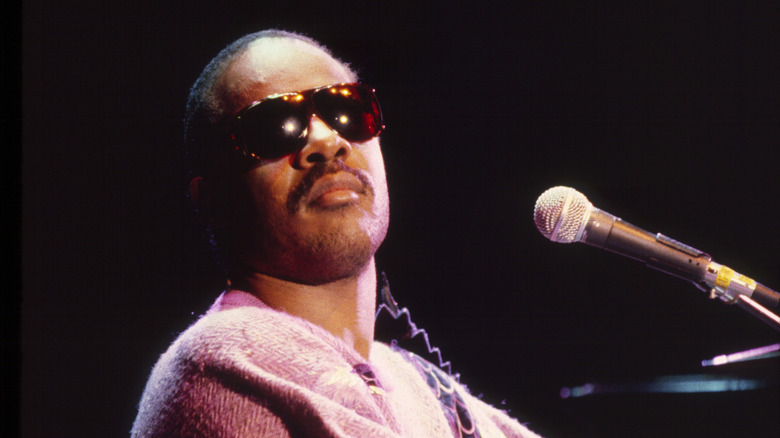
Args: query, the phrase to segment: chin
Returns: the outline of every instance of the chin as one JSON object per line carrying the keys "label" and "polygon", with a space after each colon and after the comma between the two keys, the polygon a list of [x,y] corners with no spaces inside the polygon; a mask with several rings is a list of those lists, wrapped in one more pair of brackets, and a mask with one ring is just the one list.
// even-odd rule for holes
{"label": "chin", "polygon": [[387,223],[386,214],[378,218],[364,214],[363,218],[349,217],[331,217],[324,221],[321,215],[315,225],[311,223],[306,227],[278,227],[274,233],[264,234],[262,239],[247,248],[264,248],[260,251],[249,250],[249,254],[254,254],[255,263],[248,263],[258,271],[277,277],[300,283],[315,285],[324,284],[357,276],[368,269],[376,251],[382,242],[387,231]]}
{"label": "chin", "polygon": [[369,238],[365,235],[358,239],[350,239],[343,236],[329,236],[310,247],[306,255],[298,259],[298,272],[300,277],[306,278],[308,284],[322,284],[360,275],[368,266],[374,255],[374,249]]}

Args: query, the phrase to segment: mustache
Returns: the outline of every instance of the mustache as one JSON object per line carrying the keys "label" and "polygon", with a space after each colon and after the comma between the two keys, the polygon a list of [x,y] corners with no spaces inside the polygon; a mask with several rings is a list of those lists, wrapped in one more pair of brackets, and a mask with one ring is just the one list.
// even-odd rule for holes
{"label": "mustache", "polygon": [[373,194],[373,186],[367,175],[363,171],[348,166],[340,160],[324,163],[317,163],[312,168],[294,188],[290,193],[287,200],[287,207],[288,211],[293,212],[297,211],[300,207],[302,199],[307,195],[317,181],[324,176],[341,172],[346,172],[355,176],[360,182],[363,187],[362,192]]}

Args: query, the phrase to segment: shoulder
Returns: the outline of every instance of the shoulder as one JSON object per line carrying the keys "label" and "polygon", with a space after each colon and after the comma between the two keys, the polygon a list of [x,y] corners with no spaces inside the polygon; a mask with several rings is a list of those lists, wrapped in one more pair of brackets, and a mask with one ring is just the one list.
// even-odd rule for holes
{"label": "shoulder", "polygon": [[[254,308],[237,308],[229,310],[208,313],[179,335],[176,341],[161,355],[153,369],[143,393],[133,430],[133,437],[192,436],[236,436],[259,429],[267,431],[272,435],[284,436],[284,426],[280,418],[265,405],[253,402],[246,391],[240,389],[235,382],[250,378],[257,381],[262,365],[251,363],[256,351],[250,348],[250,339],[260,333],[265,325],[262,321],[273,317],[262,309]],[[246,420],[235,418],[230,412],[242,412]],[[263,393],[255,389],[256,394]]]}
{"label": "shoulder", "polygon": [[247,305],[209,312],[182,333],[161,358],[159,365],[169,367],[169,372],[210,371],[223,373],[233,370],[245,375],[268,373],[282,378],[299,370],[318,368],[316,364],[331,365],[343,356],[338,351],[340,346],[328,332],[306,321],[268,307]]}
{"label": "shoulder", "polygon": [[274,346],[278,344],[293,347],[288,341],[299,339],[304,340],[316,337],[309,326],[284,313],[272,309],[253,306],[244,306],[216,311],[211,311],[202,317],[179,336],[169,349],[177,354],[184,355],[195,361],[211,361],[223,359],[225,355],[240,353],[250,355],[262,345],[265,355],[280,352]]}
{"label": "shoulder", "polygon": [[[335,391],[333,370],[351,369],[331,337],[326,336],[326,332],[299,319],[263,306],[245,305],[212,310],[183,332],[157,362],[144,390],[134,430],[139,431],[134,436],[182,436],[181,431],[192,431],[193,436],[287,436],[287,430],[305,431],[304,435],[330,436],[339,424],[348,424],[372,431],[370,435],[387,436],[376,422],[357,418],[358,408],[343,405],[330,393]],[[344,372],[344,376],[363,383],[355,374]]]}

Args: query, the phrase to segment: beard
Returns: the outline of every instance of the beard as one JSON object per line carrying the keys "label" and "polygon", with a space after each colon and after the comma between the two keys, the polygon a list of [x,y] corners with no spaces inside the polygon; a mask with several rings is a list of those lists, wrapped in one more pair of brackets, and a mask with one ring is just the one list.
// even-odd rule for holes
{"label": "beard", "polygon": [[[340,280],[357,275],[367,269],[375,254],[385,237],[389,222],[389,209],[386,189],[384,185],[377,191],[366,175],[337,161],[327,166],[314,167],[298,185],[292,189],[283,208],[272,212],[264,209],[251,211],[245,210],[234,224],[243,223],[230,231],[231,253],[236,256],[231,263],[233,270],[248,270],[303,284],[318,285]],[[345,171],[355,175],[364,185],[361,195],[364,199],[362,206],[349,204],[323,208],[313,208],[305,206],[303,201],[317,180],[324,175]]]}
{"label": "beard", "polygon": [[252,265],[257,271],[294,282],[312,285],[319,285],[355,276],[367,269],[375,254],[385,237],[389,221],[389,215],[383,212],[377,215],[368,215],[358,220],[354,220],[354,212],[349,212],[344,208],[346,214],[342,215],[335,211],[328,211],[330,217],[325,221],[325,225],[314,230],[298,230],[290,232],[291,227],[277,227],[267,232],[261,232],[256,241],[262,249],[257,255]]}
{"label": "beard", "polygon": [[287,245],[283,258],[277,260],[276,267],[281,272],[287,272],[290,279],[311,285],[324,284],[354,276],[364,271],[368,266],[379,246],[372,243],[368,235],[364,233],[345,230],[337,230],[332,232],[320,233],[305,238],[299,237],[295,240],[299,245],[291,246]]}

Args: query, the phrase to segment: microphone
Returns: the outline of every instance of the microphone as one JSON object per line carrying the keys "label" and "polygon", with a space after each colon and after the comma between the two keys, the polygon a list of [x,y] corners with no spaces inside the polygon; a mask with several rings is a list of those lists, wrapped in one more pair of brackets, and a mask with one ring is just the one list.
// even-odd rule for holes
{"label": "microphone", "polygon": [[558,186],[547,190],[537,198],[534,210],[534,219],[537,229],[547,238],[555,242],[564,243],[581,242],[643,262],[650,267],[691,282],[699,288],[706,291],[715,289],[724,300],[735,300],[739,294],[745,296],[770,309],[777,309],[780,305],[780,294],[746,276],[713,261],[710,255],[661,234],[653,234],[626,222],[611,214],[594,207],[583,194],[570,187]]}

